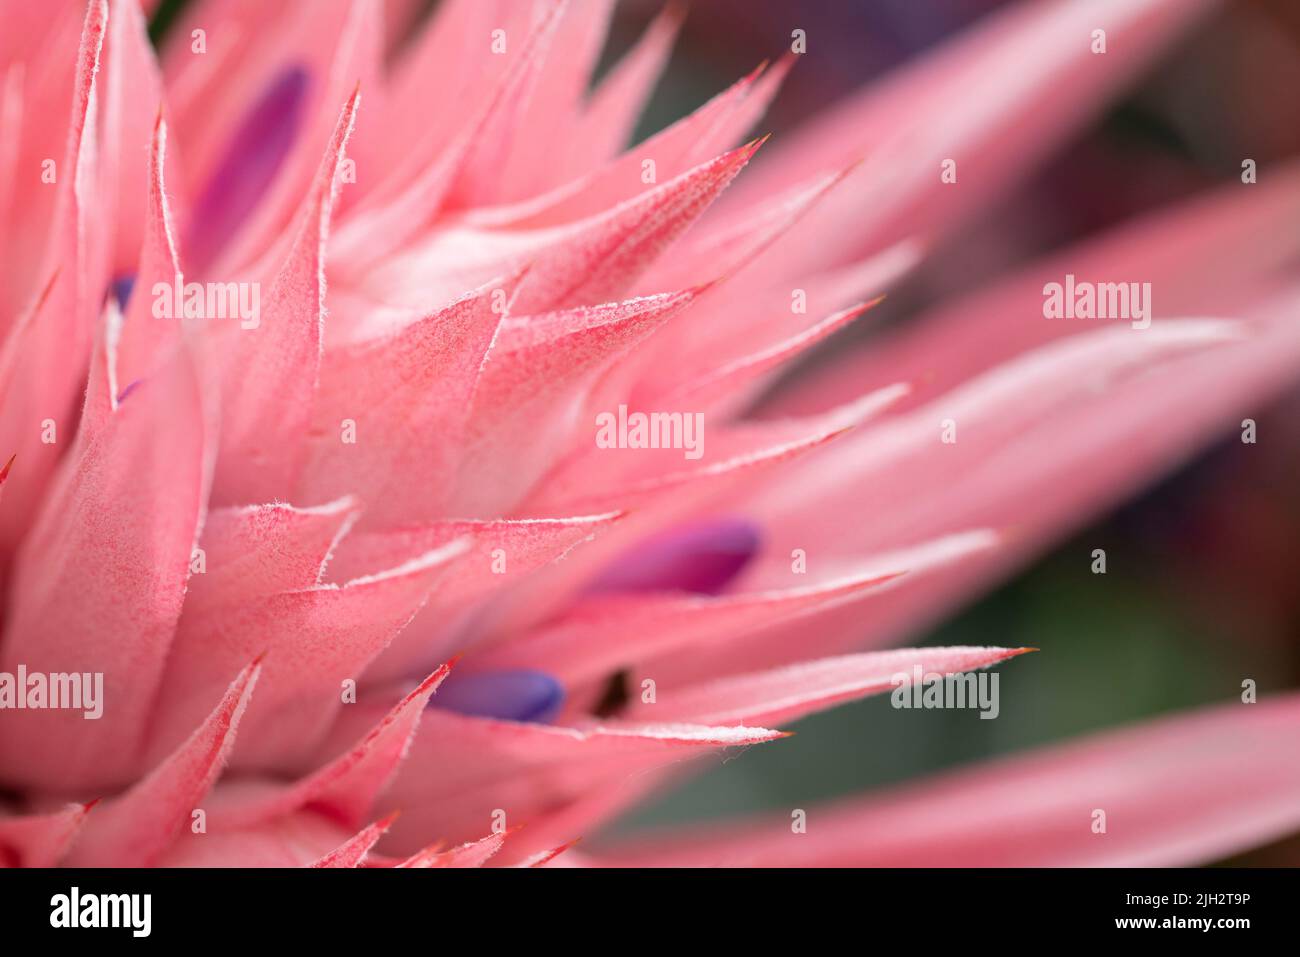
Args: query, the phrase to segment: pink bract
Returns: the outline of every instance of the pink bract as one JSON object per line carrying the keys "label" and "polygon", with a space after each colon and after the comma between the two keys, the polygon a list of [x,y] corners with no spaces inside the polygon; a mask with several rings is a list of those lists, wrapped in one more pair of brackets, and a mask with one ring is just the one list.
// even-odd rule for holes
{"label": "pink bract", "polygon": [[[978,671],[1023,653],[1022,648],[888,648],[1194,453],[1300,375],[1300,167],[1280,168],[1059,253],[816,368],[755,415],[745,413],[779,374],[872,306],[972,215],[1008,191],[1214,4],[1204,0],[1025,0],[771,142],[749,138],[799,54],[769,62],[644,143],[623,149],[670,52],[682,12],[670,5],[589,92],[613,0],[446,0],[393,57],[385,53],[407,3],[205,0],[189,5],[158,62],[137,0],[91,0],[85,7],[0,0],[0,459],[0,571],[6,583],[0,673],[103,673],[103,716],[44,708],[0,711],[0,862],[19,865],[470,866],[493,864],[1203,864],[1300,828],[1300,696],[1224,706],[993,763],[822,810],[818,830],[796,837],[782,819],[555,856],[682,772],[685,758],[776,739],[799,717],[890,688],[897,673]],[[1151,326],[1045,320],[1042,286],[1066,273],[1150,282],[1159,293]],[[601,448],[592,422],[620,409],[701,415],[700,450]],[[230,284],[225,315],[187,314],[173,291]],[[1095,806],[1123,822],[1099,842],[1087,827]],[[1104,58],[1088,49],[1098,26],[1109,36]],[[957,186],[938,175],[949,158],[961,169]]]}

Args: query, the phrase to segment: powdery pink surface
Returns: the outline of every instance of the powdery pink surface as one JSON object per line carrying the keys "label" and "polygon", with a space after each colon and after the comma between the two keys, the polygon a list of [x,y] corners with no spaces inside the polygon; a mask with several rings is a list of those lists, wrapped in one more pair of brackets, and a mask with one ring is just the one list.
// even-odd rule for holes
{"label": "powdery pink surface", "polygon": [[[1052,256],[859,349],[844,349],[753,417],[742,414],[792,362],[858,317],[954,229],[1028,174],[1210,6],[1209,0],[1034,0],[1001,12],[783,138],[746,140],[799,57],[767,62],[644,144],[622,149],[670,53],[682,12],[670,5],[588,94],[612,2],[449,0],[390,58],[416,3],[201,1],[190,5],[157,61],[136,0],[92,0],[83,8],[0,0],[0,458],[0,571],[7,588],[0,671],[104,671],[107,708],[98,722],[64,710],[6,712],[0,724],[0,783],[19,797],[0,808],[0,864],[480,867],[484,864],[1187,864],[1213,860],[1300,828],[1296,699],[1218,708],[994,763],[810,814],[805,836],[781,820],[635,847],[567,849],[710,753],[772,741],[801,716],[890,688],[895,673],[985,669],[1027,649],[884,649],[1180,462],[1294,381],[1300,366],[1295,230],[1300,172],[1281,169]],[[657,533],[737,515],[758,529],[756,555],[720,594],[588,592],[587,585]],[[233,143],[259,99],[293,68],[306,72],[296,132],[257,203],[218,231],[200,214],[207,186],[264,143]],[[427,710],[454,657],[466,680],[508,668],[538,668],[564,684],[569,702],[555,725]],[[1153,282],[1158,310],[1149,330],[1042,319],[1042,284],[1065,274]],[[704,455],[594,448],[591,417],[618,407],[707,411]],[[151,289],[184,280],[260,283],[261,321],[154,319]],[[659,698],[593,713],[612,675],[657,681]],[[105,290],[127,273],[136,280],[123,316]],[[29,186],[45,157],[58,159],[56,184]],[[945,157],[959,161],[960,189],[934,175]],[[1087,827],[1094,807],[1110,815],[1104,840]],[[1087,48],[1096,27],[1109,34],[1105,59]],[[191,55],[187,38],[205,28],[208,53]],[[956,420],[959,442],[939,442],[942,420]],[[486,46],[498,27],[510,40],[500,56]],[[807,574],[791,574],[792,550],[806,552]],[[790,312],[794,288],[807,294],[807,313]]]}

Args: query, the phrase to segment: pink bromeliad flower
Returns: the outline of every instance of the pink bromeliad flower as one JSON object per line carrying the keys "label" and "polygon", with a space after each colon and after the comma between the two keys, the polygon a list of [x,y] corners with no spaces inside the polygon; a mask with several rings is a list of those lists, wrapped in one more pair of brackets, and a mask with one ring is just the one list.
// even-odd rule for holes
{"label": "pink bromeliad flower", "polygon": [[[967,647],[884,650],[1249,416],[1300,374],[1300,169],[1279,168],[1056,255],[829,361],[753,411],[768,386],[810,348],[854,320],[972,214],[1014,185],[1213,4],[1199,0],[1034,0],[1002,11],[784,137],[744,142],[815,34],[636,147],[623,148],[671,50],[681,11],[670,6],[590,90],[613,0],[447,0],[401,45],[394,42],[410,2],[209,0],[189,4],[156,61],[137,0],[49,4],[0,0],[0,454],[0,570],[5,586],[0,668],[0,863],[19,865],[429,866],[542,863],[689,769],[684,758],[776,739],[800,716],[895,687],[898,674],[977,672],[1027,649]],[[809,813],[806,834],[784,815],[643,843],[568,850],[556,864],[1184,864],[1214,860],[1300,828],[1300,696],[1275,695],[1137,726]],[[1049,318],[1044,290],[1068,279],[1100,288],[1093,313]],[[1107,283],[1147,288],[1146,315],[1104,316]]]}

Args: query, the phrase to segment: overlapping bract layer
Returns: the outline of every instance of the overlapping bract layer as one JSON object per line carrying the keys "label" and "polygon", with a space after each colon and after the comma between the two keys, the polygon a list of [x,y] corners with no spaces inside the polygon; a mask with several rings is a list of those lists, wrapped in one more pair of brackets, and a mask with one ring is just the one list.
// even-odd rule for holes
{"label": "overlapping bract layer", "polygon": [[[611,0],[448,0],[394,58],[378,0],[289,4],[212,0],[192,4],[159,66],[134,0],[90,0],[84,20],[0,0],[0,263],[0,453],[18,458],[0,477],[0,559],[8,585],[0,670],[104,672],[108,707],[98,723],[64,711],[7,712],[0,721],[0,777],[21,799],[0,821],[0,861],[15,864],[413,866],[541,863],[673,775],[685,757],[781,737],[771,726],[888,687],[893,674],[984,669],[1021,649],[952,648],[859,652],[913,628],[1175,462],[1294,378],[1300,363],[1296,232],[1300,171],[1286,170],[1069,252],[836,361],[759,419],[741,414],[773,377],[904,276],[943,235],[1016,181],[1209,4],[1182,0],[1050,0],[1013,8],[779,142],[744,141],[797,57],[763,66],[654,138],[619,152],[670,50],[680,13],[670,7],[589,94]],[[764,831],[609,859],[689,863],[1190,863],[1280,835],[1298,826],[1294,699],[1242,713],[1212,712],[835,810],[828,838],[793,842]],[[1144,276],[1158,291],[1156,321],[1144,332],[1043,320],[1041,282],[1066,271]],[[443,680],[480,682],[525,668],[551,677],[568,695],[556,725],[426,708]],[[599,449],[592,416],[622,406],[706,414],[703,454]],[[153,314],[157,283],[251,283],[264,292],[258,322]],[[1106,800],[1124,823],[1112,841],[1086,843],[1086,809]],[[746,529],[724,573],[700,570],[720,528]],[[659,687],[655,705],[609,699],[645,676]],[[1222,786],[1231,775],[1267,775],[1269,797]],[[1093,57],[1086,38],[1100,24],[1113,52]],[[1156,812],[1171,794],[1194,795],[1173,819]],[[960,163],[961,188],[940,183],[942,159]],[[940,421],[957,422],[960,442],[940,443]],[[49,156],[57,178],[30,187]]]}

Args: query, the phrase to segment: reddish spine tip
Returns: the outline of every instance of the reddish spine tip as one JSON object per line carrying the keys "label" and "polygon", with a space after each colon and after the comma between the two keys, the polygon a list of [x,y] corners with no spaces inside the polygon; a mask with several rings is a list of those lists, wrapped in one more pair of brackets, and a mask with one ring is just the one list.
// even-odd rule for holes
{"label": "reddish spine tip", "polygon": [[777,62],[775,68],[774,72],[779,72],[782,74],[788,72],[799,58],[799,54],[794,53],[793,50],[786,50]]}

